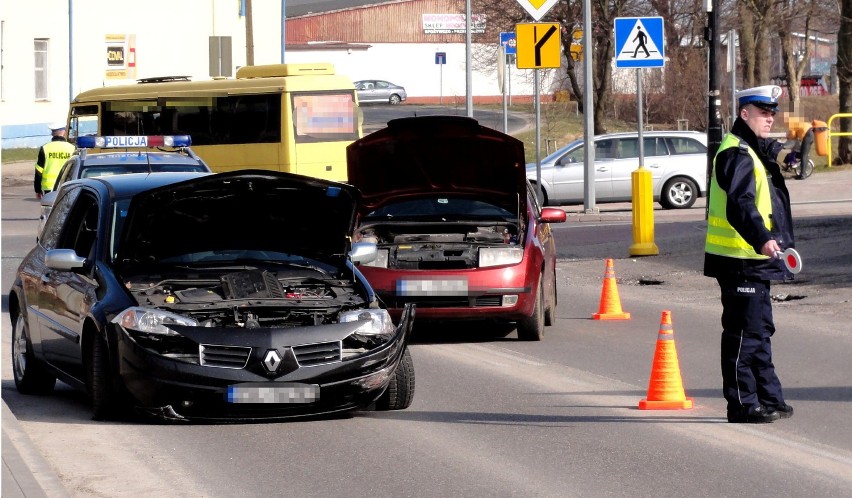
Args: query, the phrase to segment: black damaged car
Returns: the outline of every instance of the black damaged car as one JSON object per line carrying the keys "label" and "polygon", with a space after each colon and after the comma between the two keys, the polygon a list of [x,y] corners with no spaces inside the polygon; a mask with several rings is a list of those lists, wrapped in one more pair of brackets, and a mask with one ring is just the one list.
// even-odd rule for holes
{"label": "black damaged car", "polygon": [[189,173],[132,174],[71,181],[62,187],[36,247],[23,259],[9,295],[14,380],[18,390],[28,395],[52,392],[57,378],[90,394],[95,419],[113,418],[131,407],[168,420],[245,420],[310,416],[369,408],[404,409],[413,401],[415,372],[407,344],[413,324],[414,307],[406,309],[396,325],[379,304],[373,291],[355,265],[376,258],[376,245],[350,242],[359,192],[349,185],[283,173],[264,171],[241,171],[221,174]]}

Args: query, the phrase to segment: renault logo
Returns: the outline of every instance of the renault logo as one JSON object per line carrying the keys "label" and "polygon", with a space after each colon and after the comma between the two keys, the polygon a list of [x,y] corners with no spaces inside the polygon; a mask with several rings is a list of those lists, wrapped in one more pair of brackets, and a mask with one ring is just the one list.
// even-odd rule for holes
{"label": "renault logo", "polygon": [[274,349],[269,349],[264,357],[263,364],[264,366],[269,373],[274,373],[282,363],[282,359],[278,352]]}

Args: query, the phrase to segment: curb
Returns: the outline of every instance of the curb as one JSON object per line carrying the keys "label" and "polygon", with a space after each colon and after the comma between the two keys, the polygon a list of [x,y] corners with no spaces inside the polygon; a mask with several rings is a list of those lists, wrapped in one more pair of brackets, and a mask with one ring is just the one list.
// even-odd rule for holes
{"label": "curb", "polygon": [[2,496],[6,498],[25,497],[29,498],[38,497],[52,497],[70,498],[71,494],[66,489],[59,478],[56,472],[45,459],[21,426],[18,420],[3,399],[2,406]]}

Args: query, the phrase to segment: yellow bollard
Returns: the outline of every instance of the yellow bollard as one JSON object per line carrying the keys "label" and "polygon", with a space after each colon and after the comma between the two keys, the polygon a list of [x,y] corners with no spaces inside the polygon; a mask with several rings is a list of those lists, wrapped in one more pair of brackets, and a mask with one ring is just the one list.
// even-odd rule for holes
{"label": "yellow bollard", "polygon": [[630,256],[642,256],[659,255],[659,250],[654,241],[653,195],[652,186],[652,172],[641,166],[632,172],[632,196],[633,230],[634,243],[630,247]]}

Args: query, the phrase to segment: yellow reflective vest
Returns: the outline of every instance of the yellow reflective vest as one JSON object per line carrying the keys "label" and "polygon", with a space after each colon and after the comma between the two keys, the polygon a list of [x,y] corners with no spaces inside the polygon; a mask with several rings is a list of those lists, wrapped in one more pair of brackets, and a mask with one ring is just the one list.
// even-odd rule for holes
{"label": "yellow reflective vest", "polygon": [[[708,226],[705,244],[705,252],[712,254],[740,259],[768,259],[768,257],[756,252],[752,246],[741,237],[728,221],[726,213],[727,205],[727,194],[719,187],[716,175],[716,159],[719,153],[729,148],[738,147],[742,139],[734,135],[728,133],[722,141],[714,161],[713,172],[710,185],[708,213]],[[766,171],[761,161],[752,148],[748,146],[748,153],[752,160],[754,168],[756,197],[755,201],[757,209],[760,214],[767,229],[771,229],[772,204]]]}
{"label": "yellow reflective vest", "polygon": [[36,171],[41,174],[41,191],[50,191],[54,189],[55,183],[59,173],[62,167],[71,156],[75,149],[74,145],[64,140],[54,140],[44,145],[42,148],[44,155],[44,165],[35,164]]}

